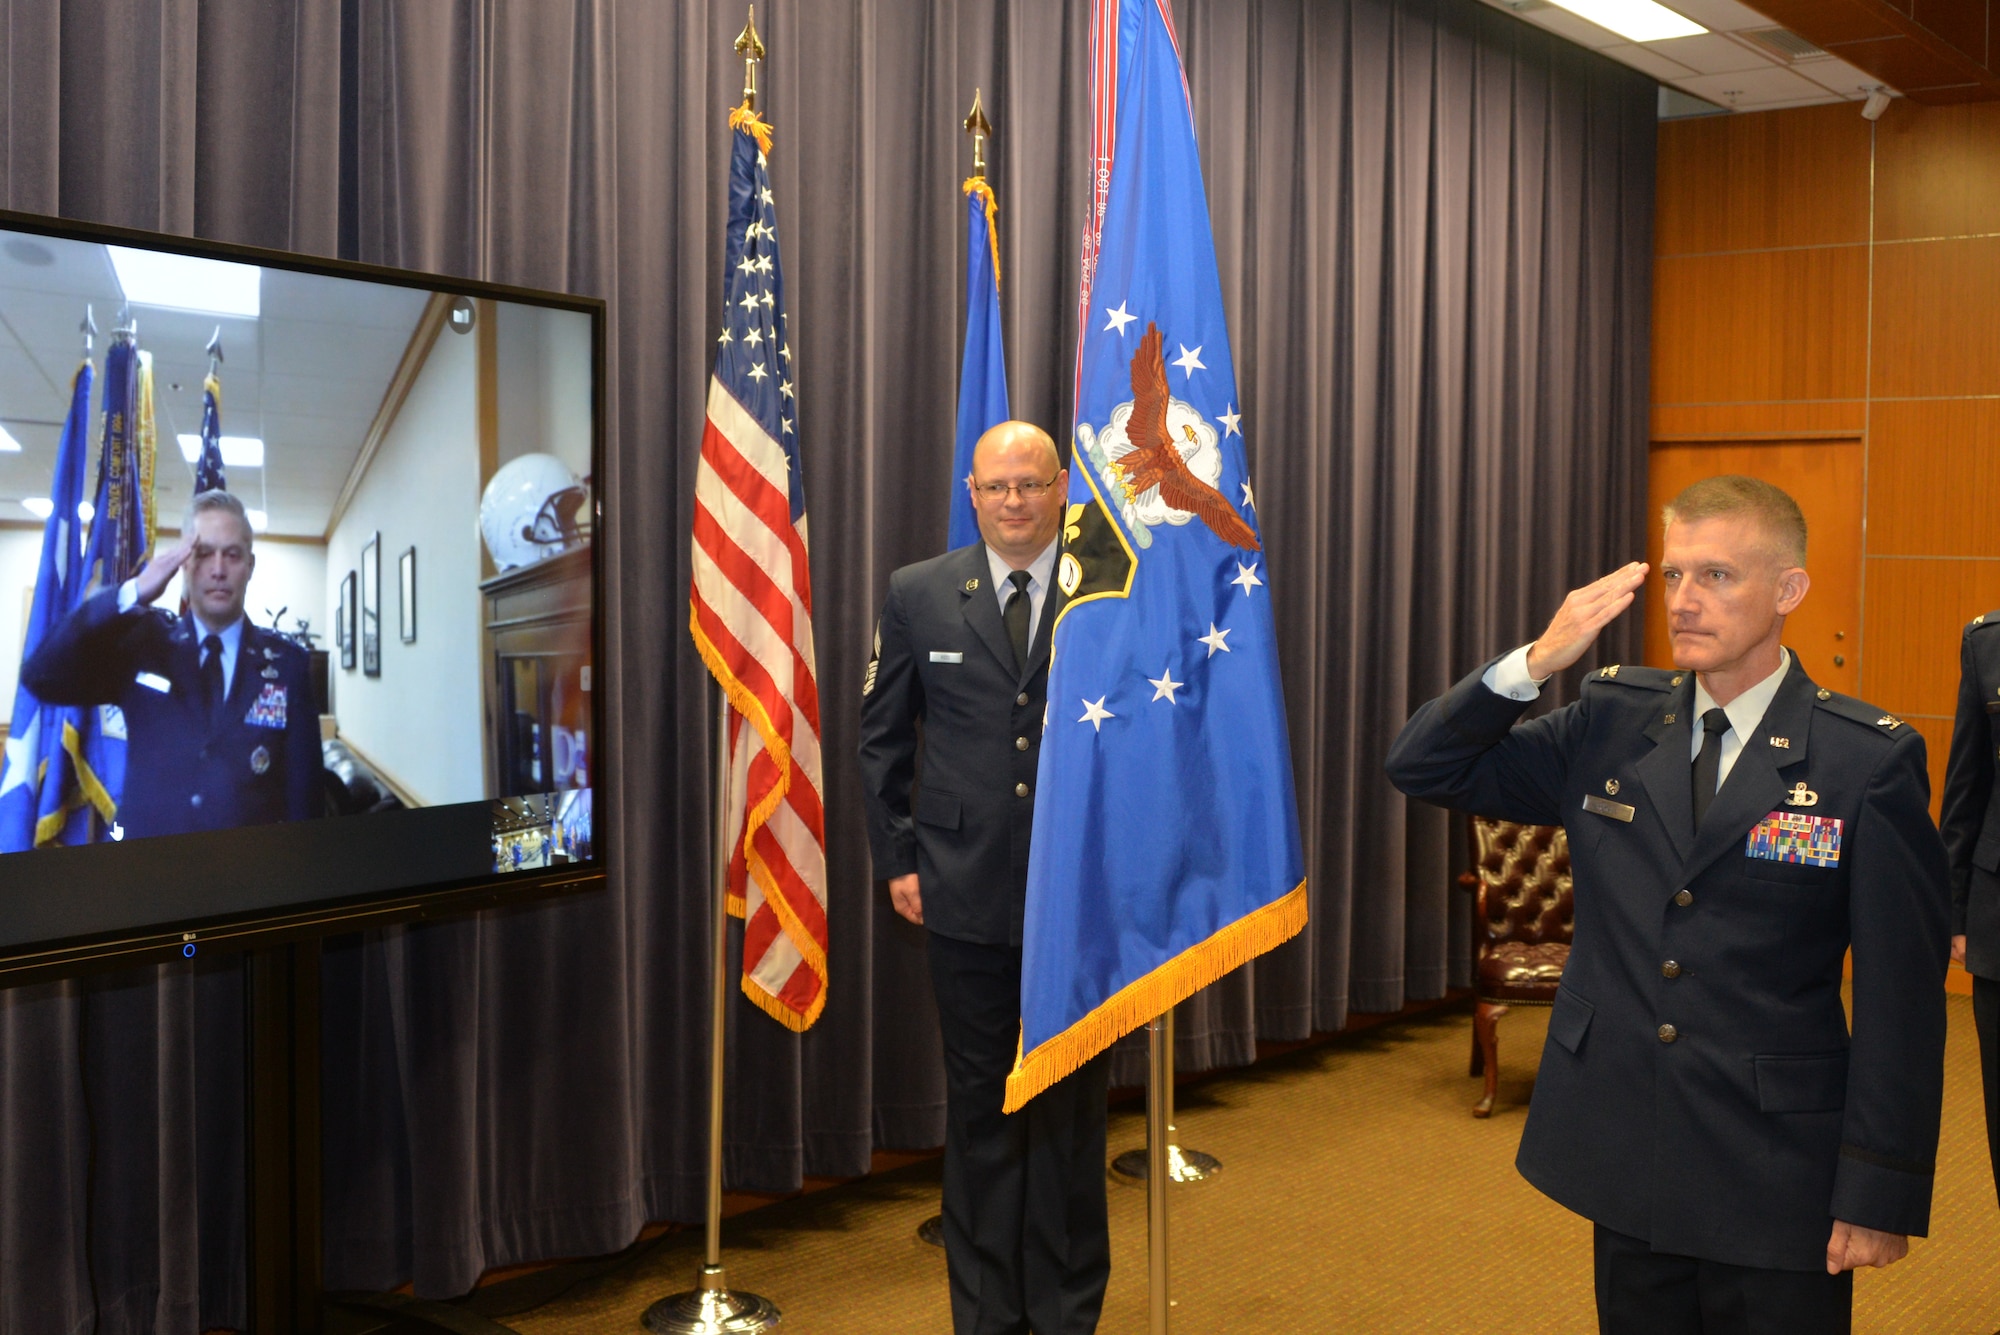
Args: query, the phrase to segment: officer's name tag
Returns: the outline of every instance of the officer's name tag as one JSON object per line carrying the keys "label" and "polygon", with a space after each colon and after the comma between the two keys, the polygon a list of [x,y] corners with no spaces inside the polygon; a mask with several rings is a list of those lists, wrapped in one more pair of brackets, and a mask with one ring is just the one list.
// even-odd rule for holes
{"label": "officer's name tag", "polygon": [[1633,820],[1636,812],[1635,807],[1606,799],[1593,794],[1586,794],[1582,801],[1583,810],[1629,823]]}
{"label": "officer's name tag", "polygon": [[171,689],[171,683],[166,677],[150,672],[139,672],[135,678],[136,684],[161,693],[169,693]]}
{"label": "officer's name tag", "polygon": [[964,656],[962,652],[948,651],[931,651],[929,655],[929,661],[933,663],[962,664]]}
{"label": "officer's name tag", "polygon": [[287,722],[288,688],[276,683],[264,682],[259,696],[245,716],[244,722],[251,726],[283,729]]}
{"label": "officer's name tag", "polygon": [[1773,810],[1751,830],[1746,841],[1745,856],[1759,859],[1824,867],[1838,866],[1842,828],[1841,819],[1795,811]]}

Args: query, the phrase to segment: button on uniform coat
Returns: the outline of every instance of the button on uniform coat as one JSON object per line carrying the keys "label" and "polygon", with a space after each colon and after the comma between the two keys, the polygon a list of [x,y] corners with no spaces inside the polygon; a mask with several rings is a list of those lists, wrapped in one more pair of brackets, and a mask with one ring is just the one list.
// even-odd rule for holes
{"label": "button on uniform coat", "polygon": [[[1819,690],[1795,661],[1696,830],[1690,781],[1695,675],[1629,666],[1590,674],[1578,701],[1521,724],[1527,705],[1490,691],[1477,671],[1415,713],[1390,751],[1388,773],[1403,792],[1464,811],[1567,827],[1575,888],[1575,931],[1517,1161],[1523,1176],[1562,1205],[1661,1251],[1768,1269],[1820,1270],[1834,1218],[1905,1235],[1927,1231],[1941,1103],[1949,894],[1942,846],[1930,818],[1923,738],[1912,728],[1854,699]],[[1773,813],[1839,821],[1839,860],[1830,866],[1750,856],[1753,834]],[[1852,1036],[1841,1003],[1843,956],[1853,945]]]}
{"label": "button on uniform coat", "polygon": [[927,929],[969,943],[1021,945],[1026,879],[1052,628],[1061,603],[1060,589],[1048,589],[1025,665],[1017,669],[982,542],[895,571],[878,625],[875,652],[864,682],[860,752],[875,876],[881,880],[918,872]]}
{"label": "button on uniform coat", "polygon": [[212,718],[202,704],[198,622],[147,606],[118,612],[116,588],[90,597],[52,632],[23,667],[23,680],[40,699],[56,704],[116,704],[125,716],[128,766],[117,818],[127,838],[215,830],[324,815],[319,725],[309,684],[307,654],[289,640],[244,621],[228,701]]}

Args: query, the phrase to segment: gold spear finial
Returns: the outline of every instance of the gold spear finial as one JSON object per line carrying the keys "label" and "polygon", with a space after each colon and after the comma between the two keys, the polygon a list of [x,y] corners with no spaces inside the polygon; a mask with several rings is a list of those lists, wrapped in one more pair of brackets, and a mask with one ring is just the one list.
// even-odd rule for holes
{"label": "gold spear finial", "polygon": [[982,109],[981,89],[975,88],[975,101],[968,115],[963,122],[963,129],[973,137],[974,155],[973,178],[983,179],[986,171],[985,146],[994,132]]}
{"label": "gold spear finial", "polygon": [[745,27],[734,43],[734,50],[745,58],[744,106],[753,113],[756,109],[755,67],[765,56],[765,48],[755,28],[754,15],[754,3],[749,8],[748,19]]}

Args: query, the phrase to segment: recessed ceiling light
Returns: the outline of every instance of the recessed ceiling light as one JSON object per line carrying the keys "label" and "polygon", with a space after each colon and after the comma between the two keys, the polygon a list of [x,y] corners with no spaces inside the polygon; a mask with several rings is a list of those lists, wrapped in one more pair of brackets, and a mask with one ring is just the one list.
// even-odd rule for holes
{"label": "recessed ceiling light", "polygon": [[[264,443],[261,438],[223,435],[219,439],[224,466],[232,468],[262,468],[264,464]],[[201,438],[198,434],[182,433],[176,437],[186,462],[194,463],[199,459],[201,451]]]}
{"label": "recessed ceiling light", "polygon": [[258,266],[107,245],[107,250],[126,300],[135,305],[150,305],[256,319],[260,313],[261,270]]}
{"label": "recessed ceiling light", "polygon": [[1708,31],[1705,27],[1652,0],[1552,0],[1555,4],[1631,41],[1641,43],[1702,34]]}
{"label": "recessed ceiling light", "polygon": [[0,425],[0,452],[20,452],[23,448],[19,441],[6,431],[5,427]]}

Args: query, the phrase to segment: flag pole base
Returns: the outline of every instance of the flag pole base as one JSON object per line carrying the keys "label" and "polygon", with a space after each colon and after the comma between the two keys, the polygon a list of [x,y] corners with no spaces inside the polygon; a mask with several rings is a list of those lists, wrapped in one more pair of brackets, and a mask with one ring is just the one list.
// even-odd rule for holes
{"label": "flag pole base", "polygon": [[782,1318],[777,1306],[757,1294],[727,1289],[721,1265],[704,1265],[698,1273],[697,1288],[668,1296],[652,1304],[643,1315],[642,1325],[654,1335],[753,1335],[778,1328]]}
{"label": "flag pole base", "polygon": [[944,1235],[942,1215],[931,1215],[921,1223],[915,1233],[921,1242],[940,1248],[944,1247]]}
{"label": "flag pole base", "polygon": [[[1217,1174],[1223,1166],[1215,1156],[1169,1143],[1167,1147],[1167,1180],[1176,1183],[1203,1181]],[[1111,1176],[1125,1184],[1144,1184],[1148,1177],[1148,1151],[1143,1147],[1117,1155],[1111,1166]]]}

